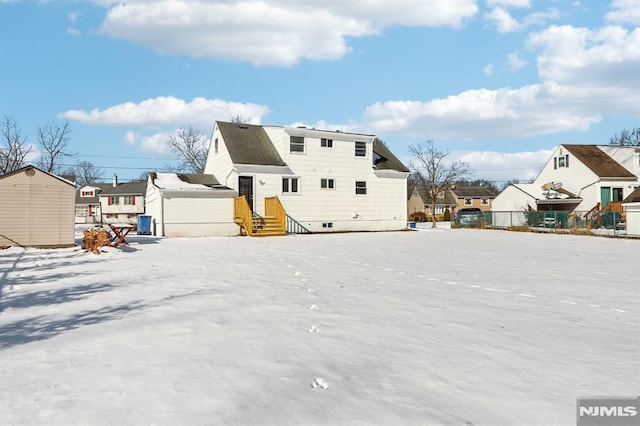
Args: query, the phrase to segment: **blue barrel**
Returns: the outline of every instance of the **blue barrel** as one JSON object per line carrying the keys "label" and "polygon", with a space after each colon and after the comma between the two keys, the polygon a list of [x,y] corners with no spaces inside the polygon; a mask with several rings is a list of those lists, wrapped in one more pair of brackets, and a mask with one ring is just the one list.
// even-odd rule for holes
{"label": "blue barrel", "polygon": [[151,235],[151,216],[147,216],[141,215],[143,216],[138,216],[137,233],[137,234],[142,235]]}

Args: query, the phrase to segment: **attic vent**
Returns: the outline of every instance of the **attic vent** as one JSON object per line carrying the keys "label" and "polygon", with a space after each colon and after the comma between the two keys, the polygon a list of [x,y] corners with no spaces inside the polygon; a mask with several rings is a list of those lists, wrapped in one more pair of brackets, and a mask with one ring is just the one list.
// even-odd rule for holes
{"label": "attic vent", "polygon": [[34,168],[28,168],[25,170],[25,174],[30,177],[36,176],[35,175],[36,173]]}

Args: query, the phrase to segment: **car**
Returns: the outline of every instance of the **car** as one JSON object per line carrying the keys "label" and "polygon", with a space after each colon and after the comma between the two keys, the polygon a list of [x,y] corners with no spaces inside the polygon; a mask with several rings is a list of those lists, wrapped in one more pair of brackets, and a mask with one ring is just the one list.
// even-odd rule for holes
{"label": "car", "polygon": [[458,224],[462,226],[477,226],[481,224],[484,219],[483,213],[480,208],[462,208],[458,210],[456,217]]}

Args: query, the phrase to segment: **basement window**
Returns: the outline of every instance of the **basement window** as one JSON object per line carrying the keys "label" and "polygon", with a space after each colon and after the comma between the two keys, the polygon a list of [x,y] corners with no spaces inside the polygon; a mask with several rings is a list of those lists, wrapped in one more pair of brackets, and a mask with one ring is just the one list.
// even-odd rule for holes
{"label": "basement window", "polygon": [[331,222],[325,222],[327,223],[322,223],[322,228],[333,228],[333,223]]}

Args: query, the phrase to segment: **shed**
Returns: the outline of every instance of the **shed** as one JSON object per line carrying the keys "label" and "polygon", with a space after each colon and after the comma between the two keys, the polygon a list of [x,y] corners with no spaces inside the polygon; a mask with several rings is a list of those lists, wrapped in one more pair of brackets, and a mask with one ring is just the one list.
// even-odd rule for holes
{"label": "shed", "polygon": [[624,199],[622,204],[625,209],[626,215],[626,226],[627,234],[632,235],[640,235],[640,187],[638,187],[626,198]]}
{"label": "shed", "polygon": [[63,247],[75,245],[75,231],[74,227],[75,207],[75,183],[62,177],[51,174],[30,165],[0,176],[0,246],[8,246]]}
{"label": "shed", "polygon": [[158,236],[177,237],[195,237],[228,236],[238,235],[239,229],[234,220],[234,199],[237,195],[236,191],[220,184],[212,174],[200,174],[162,173],[154,172],[149,174],[146,195],[146,215],[151,216],[151,233]]}

